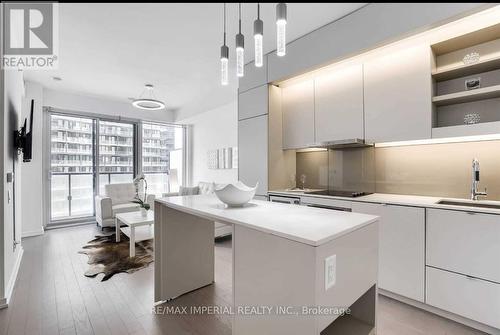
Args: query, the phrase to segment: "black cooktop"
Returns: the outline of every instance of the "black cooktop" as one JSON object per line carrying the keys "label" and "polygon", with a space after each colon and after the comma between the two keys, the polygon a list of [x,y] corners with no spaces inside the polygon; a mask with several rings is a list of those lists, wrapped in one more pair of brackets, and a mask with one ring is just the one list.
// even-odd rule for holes
{"label": "black cooktop", "polygon": [[306,194],[323,195],[332,196],[345,197],[349,197],[353,198],[368,195],[373,193],[368,192],[358,191],[352,191],[332,190],[322,190],[320,191],[316,191],[306,192]]}

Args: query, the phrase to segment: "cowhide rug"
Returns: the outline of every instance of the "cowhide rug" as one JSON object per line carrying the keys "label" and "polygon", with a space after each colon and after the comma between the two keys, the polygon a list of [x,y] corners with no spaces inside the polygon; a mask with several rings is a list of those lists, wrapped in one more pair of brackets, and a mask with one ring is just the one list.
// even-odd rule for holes
{"label": "cowhide rug", "polygon": [[121,242],[115,242],[115,234],[99,236],[88,242],[79,253],[88,255],[89,259],[90,268],[83,274],[88,277],[95,277],[100,273],[105,274],[101,281],[106,281],[114,275],[121,272],[132,273],[141,269],[146,268],[149,264],[153,262],[153,239],[136,242],[136,257],[129,258],[129,238],[121,232]]}

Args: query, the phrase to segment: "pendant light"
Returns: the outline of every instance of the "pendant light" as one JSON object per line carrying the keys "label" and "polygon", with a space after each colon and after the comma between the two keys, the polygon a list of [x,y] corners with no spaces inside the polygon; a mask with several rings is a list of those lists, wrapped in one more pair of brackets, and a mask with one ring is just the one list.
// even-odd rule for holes
{"label": "pendant light", "polygon": [[221,47],[221,53],[220,57],[221,67],[221,85],[228,85],[228,63],[229,49],[226,44],[226,3],[224,3],[223,16],[223,44]]}
{"label": "pendant light", "polygon": [[276,7],[276,13],[277,35],[277,56],[286,56],[286,34],[287,12],[287,7],[286,3],[278,3]]}
{"label": "pendant light", "polygon": [[241,32],[241,3],[239,3],[239,31],[235,38],[236,44],[236,71],[237,77],[243,77],[244,75],[244,36]]}
{"label": "pendant light", "polygon": [[257,6],[257,18],[254,22],[254,36],[255,62],[255,66],[258,67],[262,67],[263,65],[263,22],[260,18],[260,3],[258,3]]}
{"label": "pendant light", "polygon": [[146,84],[144,90],[141,94],[139,98],[132,100],[132,105],[137,108],[144,110],[159,110],[165,108],[165,104],[161,101],[156,99],[153,90],[154,86],[150,84]]}

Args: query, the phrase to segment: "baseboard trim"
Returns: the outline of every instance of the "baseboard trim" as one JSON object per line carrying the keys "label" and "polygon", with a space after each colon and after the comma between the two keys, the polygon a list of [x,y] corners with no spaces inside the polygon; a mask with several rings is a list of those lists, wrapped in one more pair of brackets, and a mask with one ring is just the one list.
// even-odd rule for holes
{"label": "baseboard trim", "polygon": [[378,293],[385,296],[404,303],[423,310],[428,312],[456,322],[492,335],[500,335],[500,329],[495,328],[461,316],[429,305],[409,298],[404,297],[399,295],[379,288]]}
{"label": "baseboard trim", "polygon": [[42,226],[39,230],[36,230],[24,232],[22,234],[22,238],[24,238],[36,236],[42,235],[44,234],[44,230]]}
{"label": "baseboard trim", "polygon": [[12,297],[15,285],[18,275],[24,251],[23,246],[19,245],[20,250],[18,254],[18,256],[14,264],[13,270],[10,278],[6,287],[5,294],[5,307],[8,307],[8,305]]}

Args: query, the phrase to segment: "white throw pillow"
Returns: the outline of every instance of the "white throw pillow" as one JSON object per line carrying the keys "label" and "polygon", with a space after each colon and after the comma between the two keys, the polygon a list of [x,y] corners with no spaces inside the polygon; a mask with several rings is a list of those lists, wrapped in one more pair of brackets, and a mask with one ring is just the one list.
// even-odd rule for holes
{"label": "white throw pillow", "polygon": [[180,196],[189,195],[195,195],[199,194],[199,188],[198,186],[192,187],[179,186],[179,194]]}

